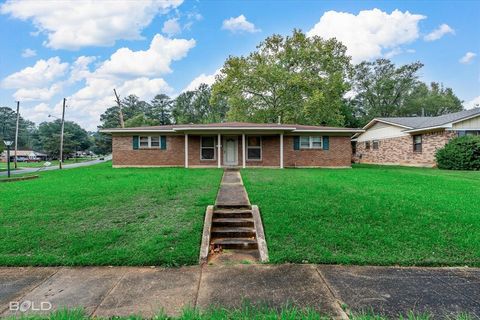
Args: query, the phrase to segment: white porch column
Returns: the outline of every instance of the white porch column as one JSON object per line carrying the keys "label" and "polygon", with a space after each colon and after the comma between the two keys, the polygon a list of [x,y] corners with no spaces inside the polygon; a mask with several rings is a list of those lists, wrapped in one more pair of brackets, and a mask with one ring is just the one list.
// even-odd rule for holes
{"label": "white porch column", "polygon": [[188,134],[185,134],[185,168],[188,168]]}
{"label": "white porch column", "polygon": [[281,133],[280,136],[280,168],[284,168],[284,157],[283,152],[284,154],[283,149],[284,145],[283,140],[283,133]]}
{"label": "white porch column", "polygon": [[221,168],[221,157],[222,159],[221,154],[221,134],[218,134],[217,141],[217,152],[218,164],[218,168]]}
{"label": "white porch column", "polygon": [[242,167],[245,168],[246,168],[246,161],[245,142],[246,138],[245,140],[245,135],[243,132],[242,137]]}

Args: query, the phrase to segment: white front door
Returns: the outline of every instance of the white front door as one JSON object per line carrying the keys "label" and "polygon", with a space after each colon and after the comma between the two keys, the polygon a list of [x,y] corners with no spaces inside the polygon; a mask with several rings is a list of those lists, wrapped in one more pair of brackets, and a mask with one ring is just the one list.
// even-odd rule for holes
{"label": "white front door", "polygon": [[238,158],[237,160],[238,150],[238,143],[237,137],[226,137],[225,136],[223,146],[224,144],[224,150],[223,154],[224,158],[224,165],[229,166],[234,166],[238,164]]}

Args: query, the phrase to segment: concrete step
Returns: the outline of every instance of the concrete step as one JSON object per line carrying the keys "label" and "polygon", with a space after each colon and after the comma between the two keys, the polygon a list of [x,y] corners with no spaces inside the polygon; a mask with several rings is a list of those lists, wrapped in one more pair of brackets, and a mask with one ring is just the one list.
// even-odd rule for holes
{"label": "concrete step", "polygon": [[251,218],[253,217],[252,212],[251,210],[239,209],[220,209],[222,210],[217,209],[213,211],[213,218]]}
{"label": "concrete step", "polygon": [[254,220],[251,218],[213,218],[212,221],[212,227],[254,227]]}
{"label": "concrete step", "polygon": [[216,247],[221,247],[225,249],[254,249],[258,248],[257,242],[255,239],[249,238],[215,238],[211,240],[211,244],[212,244]]}
{"label": "concrete step", "polygon": [[254,228],[244,227],[214,227],[211,231],[212,238],[240,238],[244,237],[246,238],[251,237],[255,237],[256,233]]}

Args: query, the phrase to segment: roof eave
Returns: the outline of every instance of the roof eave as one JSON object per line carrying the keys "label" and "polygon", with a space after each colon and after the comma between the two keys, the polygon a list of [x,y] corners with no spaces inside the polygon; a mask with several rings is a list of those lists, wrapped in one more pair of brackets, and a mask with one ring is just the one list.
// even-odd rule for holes
{"label": "roof eave", "polygon": [[406,130],[403,132],[408,133],[413,133],[427,131],[439,129],[447,129],[452,127],[450,122],[449,124],[436,126],[427,127],[421,128],[417,128],[409,130]]}
{"label": "roof eave", "polygon": [[369,129],[375,122],[380,122],[391,125],[407,129],[414,129],[411,127],[407,126],[392,122],[376,118],[374,118],[362,128],[365,130]]}

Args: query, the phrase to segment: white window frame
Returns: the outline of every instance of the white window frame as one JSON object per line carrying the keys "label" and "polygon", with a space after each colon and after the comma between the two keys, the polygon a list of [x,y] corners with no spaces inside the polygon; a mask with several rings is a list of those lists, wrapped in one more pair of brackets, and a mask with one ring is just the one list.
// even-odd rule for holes
{"label": "white window frame", "polygon": [[[217,145],[216,140],[217,140],[216,136],[200,136],[200,160],[203,161],[215,161],[217,158]],[[205,149],[211,149],[213,148],[214,150],[214,155],[213,159],[204,159],[203,157],[202,150]],[[213,147],[204,147],[203,144],[203,138],[213,138]]]}
{"label": "white window frame", "polygon": [[[302,149],[313,149],[322,150],[323,148],[323,136],[300,136],[299,141],[299,148]],[[320,145],[319,147],[313,146],[313,137],[321,139],[320,140]],[[302,137],[304,138],[308,138],[309,143],[308,147],[304,146],[302,146],[302,141],[301,143]]]}
{"label": "white window frame", "polygon": [[[151,140],[152,136],[143,136],[139,136],[138,141],[138,145],[139,149],[160,149],[161,147],[161,136],[155,136],[153,137],[158,137],[159,145],[157,146],[152,147],[151,142]],[[148,138],[148,146],[141,146],[141,139],[142,137],[145,138],[145,137]]]}
{"label": "white window frame", "polygon": [[[262,136],[252,135],[248,136],[246,136],[246,160],[251,161],[262,161],[263,159],[263,150],[262,145],[263,147],[263,141]],[[260,158],[258,159],[253,159],[249,158],[248,151],[250,149],[259,149],[260,151]],[[248,138],[250,137],[258,137],[260,141],[260,145],[258,146],[249,146],[248,142]]]}

